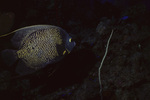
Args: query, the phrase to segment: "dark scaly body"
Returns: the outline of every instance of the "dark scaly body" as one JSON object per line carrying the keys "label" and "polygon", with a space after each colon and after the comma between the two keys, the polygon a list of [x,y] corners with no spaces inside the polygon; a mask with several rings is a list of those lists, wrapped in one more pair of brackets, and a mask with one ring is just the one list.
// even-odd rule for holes
{"label": "dark scaly body", "polygon": [[5,56],[6,52],[7,54],[11,54],[11,56],[14,56],[8,61],[12,61],[10,63],[11,66],[19,57],[19,59],[20,60],[16,68],[16,72],[20,74],[25,74],[32,73],[32,72],[44,67],[48,64],[50,64],[58,61],[63,58],[65,54],[68,50],[68,53],[72,50],[75,45],[75,42],[73,42],[72,43],[71,38],[67,32],[66,32],[61,28],[56,26],[48,25],[33,25],[35,26],[31,26],[19,29],[11,33],[15,33],[15,34],[11,40],[12,43],[15,48],[19,50],[8,50],[10,49],[4,50],[3,55]]}
{"label": "dark scaly body", "polygon": [[62,38],[58,30],[59,29],[54,28],[53,29],[49,29],[41,30],[34,32],[28,36],[26,36],[23,40],[21,44],[21,46],[20,50],[17,51],[18,58],[21,58],[26,64],[26,65],[35,69],[38,69],[39,65],[41,67],[43,67],[43,64],[48,62],[48,63],[52,60],[56,58],[58,55],[59,57],[58,51],[57,53],[56,45],[61,45],[63,41],[62,42]]}

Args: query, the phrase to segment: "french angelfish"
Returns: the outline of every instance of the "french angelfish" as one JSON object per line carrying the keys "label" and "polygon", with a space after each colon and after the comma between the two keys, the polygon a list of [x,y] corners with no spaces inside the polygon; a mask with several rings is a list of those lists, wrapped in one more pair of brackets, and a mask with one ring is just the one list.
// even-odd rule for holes
{"label": "french angelfish", "polygon": [[47,64],[51,64],[57,62],[63,58],[66,54],[70,53],[74,46],[75,46],[75,42],[70,39],[72,39],[66,31],[59,27],[51,25],[32,25],[34,26],[29,26],[22,28],[19,29],[12,32],[11,33],[11,34],[14,33],[14,36],[12,37],[11,42],[14,48],[16,48],[16,50],[8,49],[2,51],[1,54],[3,60],[9,65],[7,66],[11,66],[17,61],[16,69],[15,69],[18,74],[23,75],[30,74],[40,69],[45,67]]}

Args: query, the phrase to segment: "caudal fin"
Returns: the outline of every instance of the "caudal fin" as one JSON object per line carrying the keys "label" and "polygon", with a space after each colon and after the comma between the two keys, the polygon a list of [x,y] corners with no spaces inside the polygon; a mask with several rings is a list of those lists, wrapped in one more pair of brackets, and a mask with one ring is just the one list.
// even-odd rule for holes
{"label": "caudal fin", "polygon": [[18,58],[16,54],[16,50],[15,50],[5,49],[7,50],[3,50],[1,53],[1,57],[5,64],[9,66],[11,66],[15,63]]}

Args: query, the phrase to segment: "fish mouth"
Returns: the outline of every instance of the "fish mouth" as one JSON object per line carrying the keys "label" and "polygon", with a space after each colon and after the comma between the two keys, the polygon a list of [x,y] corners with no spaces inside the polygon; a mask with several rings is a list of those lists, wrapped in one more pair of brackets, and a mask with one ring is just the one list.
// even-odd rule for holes
{"label": "fish mouth", "polygon": [[72,42],[74,43],[74,46],[76,46],[76,42]]}

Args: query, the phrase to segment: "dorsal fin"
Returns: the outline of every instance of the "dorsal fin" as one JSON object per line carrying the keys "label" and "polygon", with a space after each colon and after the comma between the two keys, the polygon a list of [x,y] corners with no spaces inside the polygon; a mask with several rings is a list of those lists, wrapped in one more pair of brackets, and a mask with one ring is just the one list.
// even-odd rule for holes
{"label": "dorsal fin", "polygon": [[18,49],[20,47],[21,43],[21,42],[25,36],[26,37],[28,35],[29,35],[33,32],[35,32],[38,28],[38,30],[42,29],[51,28],[49,27],[54,27],[56,26],[48,25],[32,25],[34,26],[29,26],[18,29],[12,32],[13,34],[14,32],[14,35],[12,39],[11,40],[12,43],[14,47]]}

